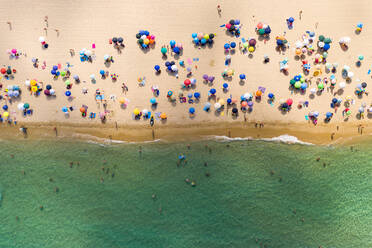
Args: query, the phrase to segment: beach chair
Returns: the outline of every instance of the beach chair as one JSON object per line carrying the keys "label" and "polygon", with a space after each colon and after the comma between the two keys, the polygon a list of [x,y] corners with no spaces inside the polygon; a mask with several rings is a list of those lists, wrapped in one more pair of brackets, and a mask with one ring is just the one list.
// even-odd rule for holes
{"label": "beach chair", "polygon": [[96,118],[96,113],[92,112],[89,114],[89,118],[92,119]]}

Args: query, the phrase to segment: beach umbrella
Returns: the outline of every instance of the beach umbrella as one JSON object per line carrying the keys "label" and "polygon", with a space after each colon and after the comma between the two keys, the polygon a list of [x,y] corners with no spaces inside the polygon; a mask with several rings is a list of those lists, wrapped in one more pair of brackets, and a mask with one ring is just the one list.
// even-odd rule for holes
{"label": "beach umbrella", "polygon": [[7,68],[1,68],[1,73],[4,74],[5,74],[7,70],[5,69]]}
{"label": "beach umbrella", "polygon": [[71,91],[66,91],[65,93],[65,97],[66,95],[67,97],[71,96]]}
{"label": "beach umbrella", "polygon": [[49,91],[50,95],[55,95],[55,90],[54,89],[50,89]]}
{"label": "beach umbrella", "polygon": [[340,82],[339,85],[340,89],[344,89],[346,87],[346,83],[344,82]]}
{"label": "beach umbrella", "polygon": [[307,83],[302,83],[301,86],[301,90],[306,90],[308,86]]}
{"label": "beach umbrella", "polygon": [[167,52],[167,49],[164,47],[161,48],[161,52],[164,56]]}
{"label": "beach umbrella", "polygon": [[150,99],[150,103],[152,104],[156,104],[156,97],[155,99],[154,97]]}
{"label": "beach umbrella", "polygon": [[257,97],[261,97],[262,96],[262,92],[259,90],[257,90],[255,94]]}
{"label": "beach umbrella", "polygon": [[294,86],[297,90],[298,89],[301,87],[301,83],[302,82],[299,81],[295,82]]}
{"label": "beach umbrella", "polygon": [[188,79],[187,78],[184,82],[185,87],[186,86],[189,86],[191,83],[192,82]]}
{"label": "beach umbrella", "polygon": [[19,103],[17,106],[18,109],[20,110],[24,110],[24,103]]}
{"label": "beach umbrella", "polygon": [[347,74],[347,75],[350,79],[353,78],[354,74],[352,71],[349,71]]}
{"label": "beach umbrella", "polygon": [[167,119],[167,117],[166,113],[162,112],[164,113],[161,113],[160,118],[164,120],[165,119]]}
{"label": "beach umbrella", "polygon": [[100,70],[100,74],[103,76],[105,73],[105,71],[104,70]]}
{"label": "beach umbrella", "polygon": [[3,115],[3,117],[7,118],[9,116],[9,112],[4,112]]}
{"label": "beach umbrella", "polygon": [[28,109],[30,107],[29,103],[24,103],[24,107],[23,105],[24,109]]}
{"label": "beach umbrella", "polygon": [[4,105],[2,108],[4,109],[2,110],[7,110],[8,109],[8,105]]}
{"label": "beach umbrella", "polygon": [[214,76],[208,76],[208,80],[209,82],[213,82],[215,78]]}
{"label": "beach umbrella", "polygon": [[247,107],[248,105],[247,101],[242,101],[241,104],[242,107]]}
{"label": "beach umbrella", "polygon": [[207,102],[206,102],[204,106],[204,110],[209,110],[210,106],[211,108],[211,103]]}
{"label": "beach umbrella", "polygon": [[221,106],[225,104],[225,101],[223,99],[219,99],[218,104],[219,102]]}
{"label": "beach umbrella", "polygon": [[240,76],[239,76],[241,80],[244,80],[246,78],[245,74],[240,74]]}
{"label": "beach umbrella", "polygon": [[62,110],[62,112],[67,113],[68,112],[68,108],[67,107],[63,107]]}
{"label": "beach umbrella", "polygon": [[286,103],[290,106],[293,104],[293,100],[290,98],[288,99],[287,99]]}
{"label": "beach umbrella", "polygon": [[137,116],[140,114],[140,110],[137,108],[136,107],[133,111],[134,115]]}
{"label": "beach umbrella", "polygon": [[71,85],[71,84],[70,80],[66,80],[65,83],[67,85]]}
{"label": "beach umbrella", "polygon": [[124,97],[120,97],[119,100],[120,105],[121,104],[125,104],[125,102],[126,102]]}
{"label": "beach umbrella", "polygon": [[324,89],[324,85],[321,81],[318,85],[318,89],[320,90]]}
{"label": "beach umbrella", "polygon": [[194,97],[198,99],[199,97],[200,99],[200,93],[199,92],[195,92],[194,95]]}
{"label": "beach umbrella", "polygon": [[326,113],[326,118],[329,119],[333,116],[333,113],[329,112]]}
{"label": "beach umbrella", "polygon": [[274,98],[274,94],[273,93],[269,93],[268,96],[271,100],[272,99]]}
{"label": "beach umbrella", "polygon": [[170,46],[173,47],[176,45],[176,42],[173,40],[170,41]]}
{"label": "beach umbrella", "polygon": [[248,43],[250,47],[251,46],[255,46],[256,44],[256,40],[254,39],[250,39]]}
{"label": "beach umbrella", "polygon": [[189,109],[189,113],[192,114],[196,113],[195,112],[195,108],[194,107],[190,107]]}
{"label": "beach umbrella", "polygon": [[123,38],[121,37],[120,36],[117,40],[117,42],[122,43],[123,42]]}
{"label": "beach umbrella", "polygon": [[142,113],[147,116],[149,112],[149,110],[145,109],[144,110],[143,108]]}
{"label": "beach umbrella", "polygon": [[214,105],[214,106],[216,109],[220,109],[221,108],[221,104],[218,102],[217,101]]}
{"label": "beach umbrella", "polygon": [[359,113],[362,113],[366,110],[362,107],[361,107],[358,109]]}
{"label": "beach umbrella", "polygon": [[158,71],[160,70],[160,66],[159,65],[155,65],[154,68],[157,72]]}
{"label": "beach umbrella", "polygon": [[46,84],[46,89],[49,90],[53,87],[49,84],[47,86]]}
{"label": "beach umbrella", "polygon": [[235,48],[236,47],[236,43],[235,42],[231,42],[230,46],[232,47],[230,48]]}
{"label": "beach umbrella", "polygon": [[227,89],[228,88],[228,84],[226,83],[224,83],[223,86],[224,89]]}
{"label": "beach umbrella", "polygon": [[333,98],[332,101],[332,103],[336,104],[338,101],[338,99],[337,98]]}
{"label": "beach umbrella", "polygon": [[230,48],[230,44],[227,43],[224,45],[224,49],[228,50]]}
{"label": "beach umbrella", "polygon": [[315,89],[317,88],[311,88],[310,91],[311,94],[315,94],[317,90]]}
{"label": "beach umbrella", "polygon": [[365,82],[364,82],[361,84],[362,88],[366,88],[367,87],[367,83]]}
{"label": "beach umbrella", "polygon": [[177,72],[178,71],[178,67],[176,65],[172,65],[171,68],[171,69],[173,72]]}
{"label": "beach umbrella", "polygon": [[253,105],[253,101],[248,101],[247,103],[248,107],[252,107]]}
{"label": "beach umbrella", "polygon": [[210,92],[210,94],[214,95],[216,93],[216,89],[212,88],[209,92]]}
{"label": "beach umbrella", "polygon": [[232,110],[232,114],[233,112],[234,114],[238,113],[238,110],[235,106]]}
{"label": "beach umbrella", "polygon": [[45,89],[44,92],[45,95],[49,96],[50,95],[50,91],[47,89]]}

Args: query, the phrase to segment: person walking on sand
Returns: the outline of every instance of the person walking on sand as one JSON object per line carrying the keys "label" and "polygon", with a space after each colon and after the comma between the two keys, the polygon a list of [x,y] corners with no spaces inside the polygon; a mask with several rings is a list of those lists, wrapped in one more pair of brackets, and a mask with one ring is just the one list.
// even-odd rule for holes
{"label": "person walking on sand", "polygon": [[12,30],[12,23],[9,21],[7,21],[8,26],[9,24],[9,29]]}
{"label": "person walking on sand", "polygon": [[221,14],[222,10],[220,5],[217,5],[217,7],[218,15],[221,16]]}

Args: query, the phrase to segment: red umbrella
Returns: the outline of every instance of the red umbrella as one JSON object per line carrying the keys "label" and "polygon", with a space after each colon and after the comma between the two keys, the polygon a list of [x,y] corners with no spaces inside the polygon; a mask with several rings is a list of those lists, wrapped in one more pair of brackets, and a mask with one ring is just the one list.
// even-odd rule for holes
{"label": "red umbrella", "polygon": [[293,100],[290,98],[288,99],[287,99],[286,103],[290,106],[293,104]]}
{"label": "red umbrella", "polygon": [[189,86],[191,83],[192,82],[188,79],[187,78],[184,82],[185,87],[186,86]]}
{"label": "red umbrella", "polygon": [[6,73],[6,69],[5,68],[1,68],[1,73],[4,74]]}

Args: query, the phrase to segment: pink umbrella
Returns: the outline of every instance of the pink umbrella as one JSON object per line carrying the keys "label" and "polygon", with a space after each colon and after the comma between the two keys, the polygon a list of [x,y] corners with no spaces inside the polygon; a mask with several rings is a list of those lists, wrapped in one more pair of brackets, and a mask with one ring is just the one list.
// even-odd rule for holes
{"label": "pink umbrella", "polygon": [[286,103],[290,106],[293,104],[293,100],[290,98],[288,99],[287,99]]}
{"label": "pink umbrella", "polygon": [[16,49],[12,49],[11,51],[14,55],[15,53],[16,55],[17,51]]}

